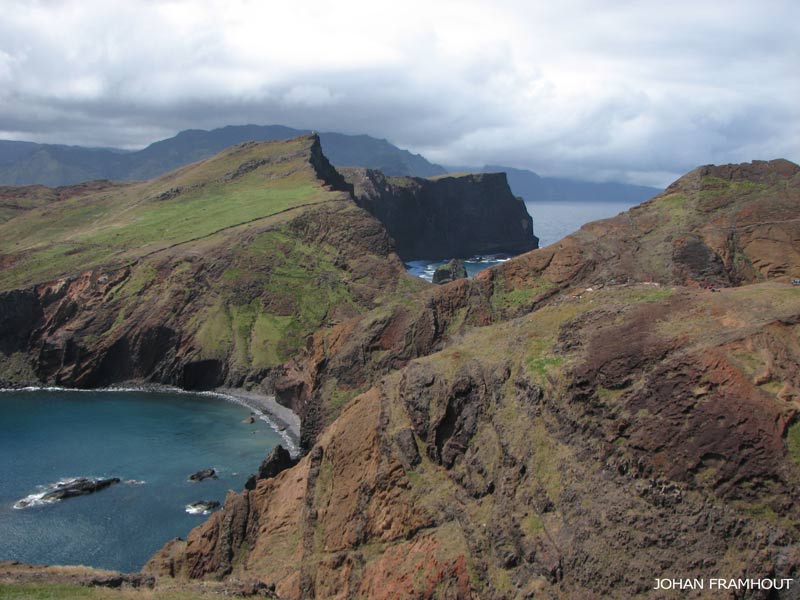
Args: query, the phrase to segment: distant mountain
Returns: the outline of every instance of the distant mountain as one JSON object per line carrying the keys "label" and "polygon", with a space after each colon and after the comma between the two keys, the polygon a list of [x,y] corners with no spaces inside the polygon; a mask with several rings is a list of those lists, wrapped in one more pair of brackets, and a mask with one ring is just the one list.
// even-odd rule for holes
{"label": "distant mountain", "polygon": [[[310,132],[278,125],[240,125],[208,130],[191,129],[180,132],[176,136],[156,142],[139,151],[131,152],[110,148],[94,148],[0,140],[0,185],[18,185],[41,184],[49,186],[60,186],[98,179],[137,181],[154,178],[179,167],[214,155],[236,144],[248,141],[273,141],[290,139]],[[660,189],[614,182],[595,183],[563,178],[541,177],[532,171],[493,165],[481,167],[444,167],[430,162],[422,156],[397,147],[385,140],[365,135],[350,135],[328,132],[319,134],[324,154],[336,167],[365,167],[379,170],[389,176],[430,177],[456,171],[487,172],[506,172],[512,192],[528,201],[623,201],[634,205],[659,193]]]}
{"label": "distant mountain", "polygon": [[567,178],[543,177],[530,170],[519,169],[503,166],[487,165],[483,167],[448,167],[449,172],[473,171],[486,172],[505,172],[510,186],[514,194],[530,202],[575,201],[613,201],[624,202],[634,205],[661,193],[663,189],[615,182],[596,183]]}
{"label": "distant mountain", "polygon": [[[310,132],[277,125],[266,126],[244,125],[225,127],[209,131],[192,129],[180,132],[174,137],[156,142],[139,151],[127,152],[115,149],[45,144],[0,140],[0,184],[9,185],[41,184],[51,186],[67,185],[94,179],[129,180],[143,180],[153,178],[183,165],[212,156],[233,145],[247,141],[272,141],[290,139]],[[363,135],[348,135],[337,133],[320,133],[320,138],[325,154],[335,166],[361,166],[378,169],[387,174],[395,176],[404,175],[427,177],[446,173],[445,169],[428,161],[423,157],[399,148],[385,140]]]}

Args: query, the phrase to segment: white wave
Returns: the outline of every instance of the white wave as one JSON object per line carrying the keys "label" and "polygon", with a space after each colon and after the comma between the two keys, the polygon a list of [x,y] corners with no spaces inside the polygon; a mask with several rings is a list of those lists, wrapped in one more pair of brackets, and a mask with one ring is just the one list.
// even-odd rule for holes
{"label": "white wave", "polygon": [[502,263],[507,261],[511,259],[511,257],[506,255],[477,255],[463,261],[466,263],[474,263],[478,264],[487,263]]}
{"label": "white wave", "polygon": [[72,478],[65,478],[54,483],[43,486],[38,486],[39,491],[29,495],[19,500],[13,504],[13,508],[18,510],[32,507],[49,505],[60,501],[55,498],[48,499],[44,498],[47,494],[59,488],[74,482],[80,478],[74,477]]}
{"label": "white wave", "polygon": [[32,507],[48,505],[58,501],[54,499],[46,500],[43,498],[49,491],[44,491],[39,493],[31,494],[19,500],[13,504],[13,508],[19,510]]}
{"label": "white wave", "polygon": [[192,504],[187,504],[185,507],[185,512],[192,515],[209,515],[212,511],[212,510],[194,503]]}
{"label": "white wave", "polygon": [[138,486],[143,485],[147,482],[143,480],[139,480],[131,479],[129,480],[125,480],[124,483],[128,485]]}
{"label": "white wave", "polygon": [[81,388],[69,388],[57,386],[27,386],[18,388],[4,388],[0,389],[0,393],[23,392],[78,392],[83,393],[90,392],[94,393],[99,392],[109,392],[113,393],[120,392],[137,392],[160,391],[174,391],[170,389],[166,390],[157,389],[144,386],[142,387],[114,387],[87,389]]}

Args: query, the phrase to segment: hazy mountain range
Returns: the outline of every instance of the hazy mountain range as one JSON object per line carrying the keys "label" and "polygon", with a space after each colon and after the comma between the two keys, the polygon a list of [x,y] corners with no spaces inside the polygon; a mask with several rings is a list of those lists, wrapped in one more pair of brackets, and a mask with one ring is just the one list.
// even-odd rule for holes
{"label": "hazy mountain range", "polygon": [[[267,141],[288,139],[309,132],[278,125],[241,125],[209,130],[185,130],[170,138],[156,142],[139,151],[35,143],[31,142],[0,140],[0,184],[61,186],[97,179],[124,180],[143,180],[155,177],[186,164],[209,157],[235,144],[250,140]],[[390,176],[405,175],[428,177],[456,171],[505,171],[514,194],[531,201],[597,201],[619,200],[637,203],[660,193],[659,189],[620,183],[595,183],[563,178],[541,177],[532,171],[495,165],[480,167],[446,167],[430,162],[422,156],[397,147],[385,140],[365,135],[347,135],[333,132],[319,133],[324,152],[335,166],[359,166],[378,169]]]}

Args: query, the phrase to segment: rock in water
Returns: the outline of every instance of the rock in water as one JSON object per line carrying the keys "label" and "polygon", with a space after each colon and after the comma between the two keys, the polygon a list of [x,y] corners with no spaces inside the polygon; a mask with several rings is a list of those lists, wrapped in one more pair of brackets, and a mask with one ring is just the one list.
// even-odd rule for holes
{"label": "rock in water", "polygon": [[44,496],[42,500],[59,500],[88,494],[96,492],[106,488],[113,484],[120,483],[120,478],[113,478],[98,479],[86,478],[79,478],[71,482],[60,485],[55,489]]}
{"label": "rock in water", "polygon": [[217,477],[215,469],[211,468],[206,468],[208,469],[203,469],[189,476],[189,481],[202,481],[206,479],[212,478],[216,479]]}
{"label": "rock in water", "polygon": [[468,277],[463,261],[459,259],[452,259],[447,263],[436,268],[432,281],[436,284],[441,284],[448,283],[457,279]]}
{"label": "rock in water", "polygon": [[56,483],[51,490],[44,493],[33,494],[18,501],[14,506],[16,508],[24,508],[35,505],[48,504],[67,498],[90,494],[106,488],[113,484],[121,482],[119,478],[87,478],[83,477]]}

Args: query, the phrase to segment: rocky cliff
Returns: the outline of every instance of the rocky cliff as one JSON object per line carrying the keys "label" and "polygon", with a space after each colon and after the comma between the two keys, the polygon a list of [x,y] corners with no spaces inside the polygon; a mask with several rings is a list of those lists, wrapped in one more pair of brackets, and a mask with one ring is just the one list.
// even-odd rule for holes
{"label": "rocky cliff", "polygon": [[534,236],[532,220],[522,200],[513,196],[503,173],[486,173],[444,176],[427,179],[408,177],[387,177],[378,171],[367,169],[342,169],[348,181],[353,185],[356,202],[384,224],[395,242],[398,253],[403,260],[460,258],[499,253],[518,254],[537,247],[538,239]]}
{"label": "rocky cliff", "polygon": [[[285,364],[277,386],[305,415],[307,454],[296,466],[255,482],[253,489],[229,495],[224,508],[182,541],[171,542],[147,565],[150,572],[180,580],[252,577],[273,585],[280,598],[543,598],[650,597],[654,577],[796,577],[800,564],[800,422],[800,289],[788,282],[800,269],[800,167],[782,160],[723,167],[702,167],[676,182],[662,195],[616,218],[591,224],[559,243],[518,257],[473,278],[423,290],[405,303],[378,309],[315,333],[302,357]],[[344,406],[333,400],[352,396]]]}

